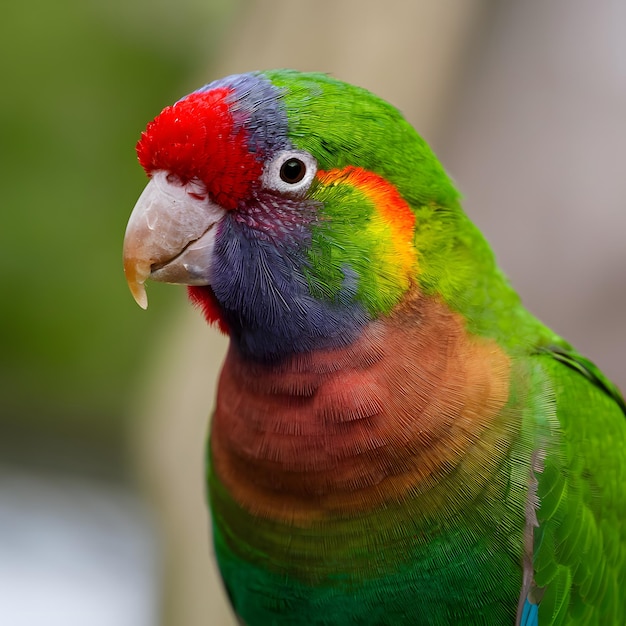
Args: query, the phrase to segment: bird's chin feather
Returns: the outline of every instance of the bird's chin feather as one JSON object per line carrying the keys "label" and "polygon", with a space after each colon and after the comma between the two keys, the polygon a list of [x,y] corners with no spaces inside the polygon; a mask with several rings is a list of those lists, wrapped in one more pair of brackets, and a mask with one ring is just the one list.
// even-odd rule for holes
{"label": "bird's chin feather", "polygon": [[229,334],[229,327],[222,313],[213,289],[207,285],[202,286],[188,286],[188,296],[193,305],[199,307],[208,323],[216,325],[221,332],[227,335]]}

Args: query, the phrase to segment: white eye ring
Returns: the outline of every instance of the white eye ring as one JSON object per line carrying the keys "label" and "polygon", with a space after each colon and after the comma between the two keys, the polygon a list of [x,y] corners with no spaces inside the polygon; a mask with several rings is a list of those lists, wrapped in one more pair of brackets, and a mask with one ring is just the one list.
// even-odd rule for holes
{"label": "white eye ring", "polygon": [[298,150],[285,150],[276,154],[273,159],[266,164],[261,179],[264,187],[283,194],[301,196],[307,191],[317,172],[317,163],[314,157],[307,152]]}

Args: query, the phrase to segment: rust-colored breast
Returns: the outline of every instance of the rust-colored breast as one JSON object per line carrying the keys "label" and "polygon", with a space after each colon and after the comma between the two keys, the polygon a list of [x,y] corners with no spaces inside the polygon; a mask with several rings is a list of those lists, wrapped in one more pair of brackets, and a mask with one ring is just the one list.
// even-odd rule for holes
{"label": "rust-colored breast", "polygon": [[[495,342],[467,335],[461,318],[435,299],[414,295],[403,302],[389,318],[372,323],[359,340],[347,348],[295,357],[279,366],[266,367],[243,360],[232,344],[221,375],[211,437],[213,469],[239,505],[253,514],[276,519],[308,520],[347,510],[367,510],[389,501],[428,491],[440,477],[462,466],[466,471],[485,471],[495,446],[507,445],[506,425],[496,418],[506,403],[509,391],[509,358]],[[490,437],[481,436],[491,424]]]}

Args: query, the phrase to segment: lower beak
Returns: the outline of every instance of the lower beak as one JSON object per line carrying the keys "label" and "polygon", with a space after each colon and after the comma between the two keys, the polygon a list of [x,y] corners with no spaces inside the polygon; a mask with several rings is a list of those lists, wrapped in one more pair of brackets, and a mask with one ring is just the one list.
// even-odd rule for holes
{"label": "lower beak", "polygon": [[150,181],[139,198],[131,214],[125,234],[123,250],[125,275],[133,297],[142,308],[147,308],[147,296],[144,284],[147,279],[187,285],[207,285],[217,227],[225,213],[224,209],[210,200],[203,186],[193,180],[185,185],[177,181],[171,181],[169,173],[163,170],[154,172]]}

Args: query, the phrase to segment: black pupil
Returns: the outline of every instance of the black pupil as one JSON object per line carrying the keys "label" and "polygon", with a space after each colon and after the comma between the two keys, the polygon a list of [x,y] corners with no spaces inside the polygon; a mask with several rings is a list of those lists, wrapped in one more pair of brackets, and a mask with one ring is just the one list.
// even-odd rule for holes
{"label": "black pupil", "polygon": [[280,175],[281,179],[285,182],[293,184],[301,181],[304,177],[306,169],[304,164],[301,160],[294,158],[290,158],[281,166]]}

